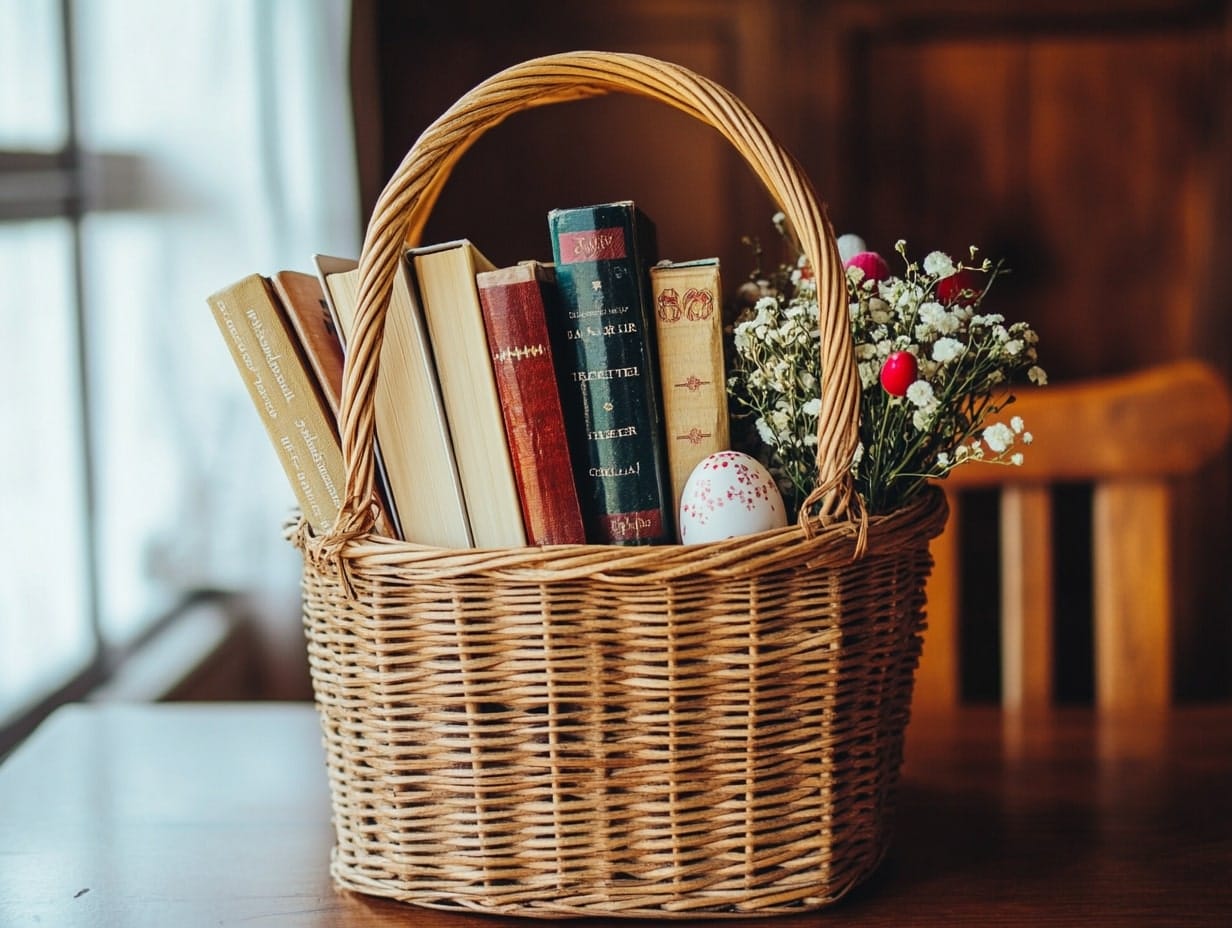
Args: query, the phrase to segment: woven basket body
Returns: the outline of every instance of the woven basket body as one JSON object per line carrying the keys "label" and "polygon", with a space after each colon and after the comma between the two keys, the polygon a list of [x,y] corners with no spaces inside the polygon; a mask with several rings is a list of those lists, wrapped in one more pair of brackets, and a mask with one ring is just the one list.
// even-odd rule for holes
{"label": "woven basket body", "polygon": [[[302,521],[294,537],[304,554],[304,609],[312,680],[324,731],[337,840],[332,869],[342,887],[434,907],[534,915],[716,916],[798,912],[832,902],[873,871],[887,847],[922,620],[929,540],[945,524],[944,500],[935,492],[890,517],[862,518],[846,470],[856,443],[858,392],[841,272],[831,231],[798,168],[740,103],[712,83],[672,65],[622,54],[574,53],[525,63],[497,75],[460,100],[422,135],[378,202],[361,257],[360,301],[345,376],[342,427],[348,502],[332,535],[313,538]],[[713,125],[741,151],[792,221],[819,276],[824,376],[819,431],[819,516],[800,526],[706,545],[621,548],[594,546],[454,551],[395,541],[373,535],[372,397],[383,314],[399,254],[414,242],[449,170],[477,134],[519,109],[611,91],[633,92],[658,99]]]}

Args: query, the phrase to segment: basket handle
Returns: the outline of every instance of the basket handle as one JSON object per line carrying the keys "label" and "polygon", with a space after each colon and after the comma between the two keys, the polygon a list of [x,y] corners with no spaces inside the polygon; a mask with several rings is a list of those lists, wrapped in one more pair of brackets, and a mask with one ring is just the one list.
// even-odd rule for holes
{"label": "basket handle", "polygon": [[723,87],[680,66],[642,56],[584,50],[532,59],[495,74],[461,97],[419,137],[377,199],[361,251],[358,304],[344,375],[341,432],[347,484],[342,512],[325,544],[334,549],[370,531],[374,518],[374,395],[384,318],[396,269],[405,249],[418,243],[430,212],[454,165],[479,136],[511,115],[538,106],[624,91],[663,102],[713,127],[743,155],[791,223],[815,272],[818,290],[822,371],[818,440],[819,485],[809,499],[819,503],[822,524],[845,518],[859,508],[848,469],[858,440],[860,388],[850,332],[844,276],[834,234],[802,169],[744,104]]}

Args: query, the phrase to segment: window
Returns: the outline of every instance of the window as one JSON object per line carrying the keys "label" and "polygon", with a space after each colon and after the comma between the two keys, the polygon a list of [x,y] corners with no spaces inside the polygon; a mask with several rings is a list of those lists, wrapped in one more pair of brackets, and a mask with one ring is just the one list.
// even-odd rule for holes
{"label": "window", "polygon": [[253,271],[310,270],[313,252],[357,256],[360,225],[346,73],[349,5],[341,0],[183,0],[0,0],[0,314],[8,337],[0,350],[8,454],[0,455],[0,557],[6,565],[0,590],[0,751],[15,727],[63,697],[86,692],[197,590],[243,590],[282,609],[271,621],[293,622],[299,561],[280,533],[294,500],[204,301],[211,292]]}
{"label": "window", "polygon": [[0,390],[4,394],[9,453],[0,456],[0,511],[4,512],[5,583],[0,584],[0,717],[37,700],[95,667],[99,649],[89,528],[89,474],[78,278],[79,250],[76,192],[80,186],[72,141],[66,39],[59,0],[0,0],[0,275],[6,283],[0,293],[0,319],[8,336],[0,347]]}

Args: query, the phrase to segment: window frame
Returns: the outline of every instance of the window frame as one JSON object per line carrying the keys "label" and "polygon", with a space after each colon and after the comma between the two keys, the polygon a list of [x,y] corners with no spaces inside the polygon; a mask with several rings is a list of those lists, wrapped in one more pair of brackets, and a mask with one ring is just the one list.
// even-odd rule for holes
{"label": "window frame", "polygon": [[121,646],[107,642],[102,623],[99,542],[96,502],[97,468],[95,459],[96,431],[88,390],[92,374],[84,289],[84,255],[82,225],[98,191],[91,190],[89,164],[79,143],[73,31],[75,0],[60,0],[59,7],[66,136],[60,149],[45,152],[0,147],[0,223],[18,223],[48,219],[63,219],[70,228],[72,316],[75,343],[72,347],[79,371],[77,400],[82,432],[80,437],[83,520],[87,530],[85,568],[89,660],[77,673],[58,681],[48,680],[49,690],[9,715],[0,716],[0,758],[4,757],[49,714],[63,703],[85,699],[116,672],[123,662],[165,630],[193,602],[194,594],[187,594],[164,613],[154,617],[132,640]]}

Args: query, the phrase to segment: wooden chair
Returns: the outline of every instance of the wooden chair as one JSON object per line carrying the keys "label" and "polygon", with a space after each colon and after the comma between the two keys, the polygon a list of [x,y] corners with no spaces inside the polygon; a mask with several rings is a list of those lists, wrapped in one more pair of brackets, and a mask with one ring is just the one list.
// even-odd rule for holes
{"label": "wooden chair", "polygon": [[1101,708],[1166,706],[1172,699],[1172,568],[1170,546],[1172,480],[1194,472],[1218,454],[1228,439],[1232,411],[1227,384],[1212,370],[1197,362],[1177,362],[1124,377],[1017,391],[1018,401],[1006,411],[1022,416],[1034,438],[1021,468],[964,464],[942,482],[952,507],[949,526],[932,548],[936,563],[928,588],[928,624],[914,703],[919,710],[955,705],[959,699],[959,609],[962,557],[957,522],[965,490],[990,487],[999,490],[1002,705],[1023,710],[1053,701],[1053,533],[1051,491],[1056,484],[1081,482],[1092,484],[1091,538],[1095,704]]}

